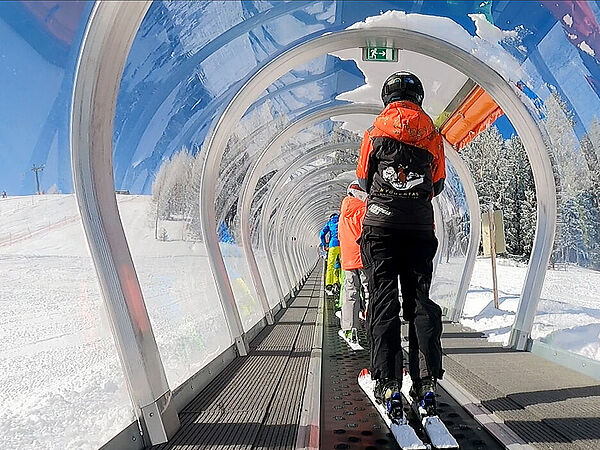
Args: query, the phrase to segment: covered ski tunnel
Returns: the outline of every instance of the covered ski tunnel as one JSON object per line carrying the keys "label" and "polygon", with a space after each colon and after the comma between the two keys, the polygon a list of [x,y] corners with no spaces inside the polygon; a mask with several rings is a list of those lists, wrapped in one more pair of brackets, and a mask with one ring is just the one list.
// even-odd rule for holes
{"label": "covered ski tunnel", "polygon": [[[140,449],[162,444],[164,448],[398,448],[355,385],[357,370],[368,363],[368,351],[351,353],[336,336],[337,320],[323,293],[318,235],[330,214],[337,211],[354,174],[362,135],[382,109],[380,84],[395,70],[413,71],[425,84],[424,108],[445,136],[447,187],[434,202],[438,245],[431,296],[444,310],[445,379],[443,383],[448,426],[464,448],[600,448],[600,204],[600,64],[600,3],[595,1],[359,1],[159,0],[155,1],[0,1],[0,270],[4,277],[0,287],[0,448]],[[481,216],[494,201],[512,218],[518,204],[483,196],[488,167],[497,161],[480,136],[495,126],[505,143],[518,141],[532,176],[531,190],[523,198],[533,205],[530,214],[513,220],[531,229],[525,257],[502,259],[498,270],[500,305],[493,308],[488,259],[480,256]],[[463,155],[477,141],[487,163],[475,168]]]}

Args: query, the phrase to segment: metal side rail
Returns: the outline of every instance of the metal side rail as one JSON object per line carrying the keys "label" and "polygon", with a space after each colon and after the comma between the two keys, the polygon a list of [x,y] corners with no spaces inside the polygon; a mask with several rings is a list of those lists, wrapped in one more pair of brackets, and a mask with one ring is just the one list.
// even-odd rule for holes
{"label": "metal side rail", "polygon": [[[324,310],[324,335],[323,344],[320,427],[320,449],[357,449],[378,450],[399,448],[391,433],[370,401],[360,388],[357,381],[358,374],[362,368],[369,367],[369,347],[364,329],[359,331],[359,338],[364,351],[352,351],[338,335],[339,321],[335,314],[334,300],[327,300]],[[470,450],[491,450],[504,448],[486,431],[443,389],[439,389],[439,396],[438,400],[440,416],[459,444],[461,449]],[[422,433],[418,437],[426,440]]]}
{"label": "metal side rail", "polygon": [[298,432],[301,409],[311,356],[321,284],[320,269],[318,265],[288,307],[278,313],[275,324],[264,328],[252,342],[247,356],[237,358],[228,366],[179,413],[181,428],[168,443],[152,447],[156,450],[229,449],[295,449]]}

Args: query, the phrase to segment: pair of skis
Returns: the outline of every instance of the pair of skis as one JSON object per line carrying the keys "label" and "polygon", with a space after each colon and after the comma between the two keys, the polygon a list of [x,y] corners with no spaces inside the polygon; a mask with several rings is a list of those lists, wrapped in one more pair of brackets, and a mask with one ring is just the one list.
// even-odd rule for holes
{"label": "pair of skis", "polygon": [[384,405],[376,401],[374,395],[375,382],[372,378],[368,369],[363,369],[359,375],[358,380],[359,385],[371,401],[380,414],[392,433],[399,446],[403,449],[425,450],[434,449],[458,449],[459,447],[457,442],[437,415],[433,416],[426,416],[424,412],[410,395],[410,390],[412,383],[408,375],[404,374],[402,389],[402,394],[407,404],[411,406],[419,418],[424,432],[431,443],[425,443],[419,438],[414,429],[409,423],[403,410],[402,415],[399,419],[392,419],[389,414]]}

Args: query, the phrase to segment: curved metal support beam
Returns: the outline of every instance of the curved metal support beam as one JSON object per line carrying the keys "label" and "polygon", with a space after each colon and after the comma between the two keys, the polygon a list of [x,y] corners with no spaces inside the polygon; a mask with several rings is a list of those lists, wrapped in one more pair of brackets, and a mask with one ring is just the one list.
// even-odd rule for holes
{"label": "curved metal support beam", "polygon": [[295,233],[300,236],[299,241],[299,245],[302,250],[305,261],[303,271],[305,275],[313,267],[317,260],[318,256],[317,252],[318,228],[317,219],[324,216],[327,209],[332,208],[326,199],[321,203],[317,202],[313,204],[312,208],[304,216],[293,222],[296,227]]}
{"label": "curved metal support beam", "polygon": [[[309,223],[313,223],[313,226],[308,234],[313,237],[313,245],[317,242],[319,229],[316,222],[317,218],[325,216],[327,210],[332,208],[336,202],[332,202],[331,198],[324,198],[319,201],[314,202],[303,209],[301,214],[294,216],[294,220],[291,222],[290,226],[294,227],[292,231],[294,235],[298,235],[307,229]],[[309,262],[302,271],[304,275],[310,264]],[[308,233],[302,233],[302,237]],[[307,242],[304,246],[308,247]],[[317,255],[315,249],[315,258]],[[288,216],[290,220],[292,219]]]}
{"label": "curved metal support beam", "polygon": [[[372,41],[387,41],[385,45],[419,53],[443,62],[463,73],[485,89],[508,116],[522,140],[530,161],[536,187],[538,212],[537,229],[528,270],[516,319],[511,334],[511,343],[515,348],[524,349],[529,342],[531,330],[553,242],[556,222],[556,191],[548,151],[535,117],[504,78],[472,54],[444,40],[419,32],[398,28],[373,27],[348,30],[326,34],[301,44],[283,53],[257,71],[238,92],[219,120],[208,142],[207,153],[203,170],[201,216],[203,220],[204,238],[211,256],[217,254],[214,203],[214,186],[220,162],[231,131],[230,124],[238,122],[252,103],[272,83],[293,68],[306,63],[318,56],[351,48],[359,48]],[[217,261],[210,263],[218,277],[217,285],[226,283],[224,265]],[[222,296],[232,295],[229,289],[221,287],[219,291]]]}
{"label": "curved metal support beam", "polygon": [[250,218],[251,206],[257,184],[267,165],[281,150],[282,145],[291,137],[299,132],[333,116],[352,114],[360,114],[377,113],[381,112],[381,106],[375,105],[349,104],[351,105],[336,105],[324,108],[322,106],[310,110],[302,114],[276,135],[266,146],[255,160],[246,174],[241,189],[241,198],[238,204],[237,214],[240,219],[240,224],[242,243],[253,282],[269,324],[274,323],[270,310],[266,293],[251,243]]}
{"label": "curved metal support beam", "polygon": [[312,245],[314,260],[309,261],[308,257],[305,271],[313,266],[318,256],[316,248],[319,236],[320,227],[319,222],[327,215],[327,211],[337,206],[337,201],[333,201],[324,197],[322,200],[313,202],[310,206],[308,206],[296,217],[292,221],[292,226],[296,226],[296,233],[300,233],[302,239],[306,241],[303,245],[308,249]]}
{"label": "curved metal support beam", "polygon": [[87,25],[77,64],[73,91],[71,121],[71,152],[74,187],[85,233],[97,274],[115,342],[135,412],[145,431],[144,436],[148,444],[164,443],[180,427],[174,405],[170,403],[171,394],[121,221],[115,195],[112,154],[113,130],[116,100],[124,65],[137,30],[149,6],[150,2],[96,2]]}
{"label": "curved metal support beam", "polygon": [[272,253],[269,244],[268,234],[269,220],[274,203],[276,197],[280,194],[280,190],[290,175],[311,161],[334,151],[354,148],[358,150],[361,143],[349,142],[345,143],[328,144],[311,149],[284,170],[279,170],[270,183],[272,185],[266,197],[261,210],[260,225],[261,229],[260,238],[260,242],[267,259],[270,272],[272,277],[275,282],[278,293],[282,303],[282,307],[285,307],[284,293],[277,275]]}
{"label": "curved metal support beam", "polygon": [[[288,230],[283,228],[283,220],[286,215],[286,208],[297,191],[305,185],[307,181],[314,181],[322,173],[344,168],[350,169],[354,169],[355,165],[345,164],[333,165],[335,166],[324,167],[312,173],[307,174],[296,182],[297,183],[284,197],[277,212],[275,220],[275,232],[281,232],[280,239],[275,239],[279,256],[282,257],[281,248],[283,247],[286,251],[286,256],[293,265],[294,261],[289,257],[287,246],[285,246],[285,240],[282,241],[284,232]],[[316,191],[304,199],[305,202],[310,202],[311,198],[319,193],[317,188],[327,183],[339,183],[339,179],[332,179],[319,183],[311,188]],[[297,278],[297,272],[295,275],[291,270],[296,268],[291,264],[289,268],[282,259],[279,260],[284,263],[286,270],[290,269],[290,279]],[[297,284],[298,280],[295,279],[296,284],[290,287],[293,290],[297,289]],[[341,198],[337,201],[341,202]],[[341,196],[343,199],[343,192]]]}
{"label": "curved metal support beam", "polygon": [[[274,227],[274,240],[278,252],[278,256],[281,266],[290,273],[289,278],[293,280],[294,279],[294,275],[291,264],[286,264],[285,260],[286,256],[290,259],[288,254],[283,252],[282,248],[287,252],[285,245],[287,241],[284,236],[289,231],[289,227],[283,225],[283,218],[288,219],[291,217],[283,212],[275,216],[276,224],[278,223],[280,227]],[[314,192],[305,199],[304,207],[309,208],[311,207],[311,202],[324,195],[329,195],[329,192],[317,191]],[[313,189],[325,189],[332,185],[338,184],[340,180],[326,180],[314,186]],[[334,199],[328,198],[335,203],[336,208],[341,201],[341,198]],[[296,286],[292,285],[289,290],[293,292]],[[301,213],[302,209],[295,210],[295,214]]]}
{"label": "curved metal support beam", "polygon": [[481,237],[481,214],[478,196],[473,178],[468,168],[465,163],[459,155],[446,140],[444,140],[445,154],[455,169],[462,183],[469,210],[470,228],[470,233],[465,265],[460,282],[456,301],[454,306],[448,315],[450,320],[454,322],[458,322],[462,316],[466,300],[467,293],[469,288],[475,263]]}
{"label": "curved metal support beam", "polygon": [[[284,255],[281,251],[282,249],[282,243],[278,238],[281,236],[278,234],[281,229],[276,227],[279,227],[283,226],[277,221],[281,213],[281,209],[278,209],[273,219],[273,232],[274,238],[269,241],[274,244],[275,253],[279,261],[281,270],[284,274],[284,278],[288,285],[289,295],[294,295],[295,287],[293,280],[293,275],[289,266],[285,264]],[[306,174],[294,180],[298,183],[308,180],[308,179],[311,174],[313,180],[322,174],[335,169],[338,166],[329,166],[321,168],[317,171],[310,174]],[[292,188],[293,189],[298,185],[293,185]],[[325,180],[329,182],[333,180]],[[314,195],[314,192],[310,195]]]}
{"label": "curved metal support beam", "polygon": [[[312,237],[310,241],[305,240],[308,237],[306,231],[311,220],[316,220],[317,214],[323,215],[324,209],[320,209],[319,204],[313,204],[313,211],[308,212],[304,217],[300,217],[292,223],[293,229],[293,234],[298,237],[296,245],[303,258],[302,272],[305,276],[311,264],[308,258],[308,248],[311,242],[315,244],[318,237],[318,232],[311,233],[309,232]],[[312,214],[315,214],[312,219],[307,218]],[[326,202],[322,208],[328,207]]]}
{"label": "curved metal support beam", "polygon": [[[294,272],[295,267],[290,264],[285,264],[284,255],[281,250],[285,248],[287,258],[292,262],[287,252],[287,247],[284,245],[286,241],[282,240],[284,232],[289,230],[283,230],[283,219],[287,211],[284,211],[295,193],[306,184],[317,179],[321,174],[343,168],[352,168],[353,166],[346,164],[326,167],[319,169],[311,174],[306,174],[300,179],[298,179],[296,184],[292,188],[284,197],[277,211],[275,219],[275,226],[276,238],[275,240],[277,252],[281,264],[289,274],[289,279],[293,281],[290,289],[293,293],[297,288],[297,280],[293,279],[297,276]],[[315,195],[320,193],[314,191],[312,195],[307,196],[307,199],[311,199]],[[326,181],[315,185],[320,186],[328,181],[335,182],[339,180],[324,180]]]}
{"label": "curved metal support beam", "polygon": [[441,250],[444,246],[446,236],[444,232],[442,215],[439,207],[440,196],[438,196],[433,199],[432,203],[434,218],[434,232],[438,241],[438,247],[435,255],[433,261],[433,267],[432,280],[434,279],[438,268],[441,257],[442,252]]}
{"label": "curved metal support beam", "polygon": [[[287,233],[297,238],[299,236],[301,229],[297,228],[300,222],[301,221],[297,218],[301,216],[294,216],[288,215],[285,220],[284,224],[286,230],[291,230]],[[286,242],[293,248],[291,250],[297,261],[296,261],[298,270],[297,271],[296,276],[299,280],[305,273],[304,272],[298,252],[297,253],[298,249],[297,245],[293,245],[290,243],[297,243],[297,241],[292,241],[289,239],[283,241]],[[335,203],[339,204],[340,200],[336,201],[334,201],[326,204],[331,208],[336,207]],[[311,210],[306,213],[311,211],[316,207],[313,201],[307,208]],[[318,238],[318,232],[317,234],[317,240]]]}

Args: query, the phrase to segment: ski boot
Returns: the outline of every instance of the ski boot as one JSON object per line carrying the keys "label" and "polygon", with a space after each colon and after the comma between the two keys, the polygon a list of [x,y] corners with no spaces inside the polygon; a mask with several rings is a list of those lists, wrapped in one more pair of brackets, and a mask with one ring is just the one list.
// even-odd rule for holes
{"label": "ski boot", "polygon": [[333,294],[334,296],[339,297],[340,291],[340,285],[336,283],[332,286]]}
{"label": "ski boot", "polygon": [[348,341],[353,344],[359,344],[357,329],[355,328],[350,329],[352,330],[346,330],[345,332],[345,336]]}
{"label": "ski boot", "polygon": [[374,390],[374,396],[376,401],[383,404],[389,417],[394,423],[398,423],[402,420],[404,415],[403,408],[402,396],[400,392],[398,381],[394,379],[385,379],[377,379]]}
{"label": "ski boot", "polygon": [[436,381],[434,377],[425,377],[413,383],[410,394],[413,399],[418,403],[419,412],[422,417],[429,416],[437,416],[436,385]]}

